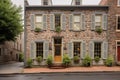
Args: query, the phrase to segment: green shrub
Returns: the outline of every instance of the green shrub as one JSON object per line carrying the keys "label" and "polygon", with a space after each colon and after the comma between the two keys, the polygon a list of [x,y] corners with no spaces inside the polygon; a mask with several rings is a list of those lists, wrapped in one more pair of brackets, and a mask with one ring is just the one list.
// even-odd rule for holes
{"label": "green shrub", "polygon": [[100,59],[97,55],[94,59],[97,64],[100,60]]}
{"label": "green shrub", "polygon": [[40,32],[42,30],[40,28],[36,27],[35,30],[35,32]]}
{"label": "green shrub", "polygon": [[61,29],[59,25],[57,28],[56,26],[56,32],[59,32],[57,33],[61,32]]}
{"label": "green shrub", "polygon": [[109,67],[113,66],[114,59],[112,58],[114,57],[109,56],[105,61],[105,65]]}
{"label": "green shrub", "polygon": [[79,63],[79,56],[74,56],[73,61],[74,59],[74,63]]}
{"label": "green shrub", "polygon": [[99,34],[101,34],[103,30],[101,29],[103,28],[100,27],[96,28],[96,32]]}
{"label": "green shrub", "polygon": [[50,55],[47,57],[46,64],[49,66],[47,67],[51,67],[53,64],[53,60],[52,55]]}
{"label": "green shrub", "polygon": [[36,56],[36,61],[40,64],[42,62],[42,58],[43,57],[39,56],[37,58]]}
{"label": "green shrub", "polygon": [[71,60],[67,54],[64,54],[63,57],[63,66],[65,67],[69,67],[71,62]]}
{"label": "green shrub", "polygon": [[32,59],[29,58],[27,61],[27,67],[30,68],[32,67],[32,63],[33,63]]}
{"label": "green shrub", "polygon": [[83,60],[82,65],[83,63],[83,66],[87,67],[91,66],[92,62],[92,60],[90,56],[88,55],[87,54]]}
{"label": "green shrub", "polygon": [[19,61],[22,62],[24,61],[24,57],[23,53],[20,53],[19,56]]}

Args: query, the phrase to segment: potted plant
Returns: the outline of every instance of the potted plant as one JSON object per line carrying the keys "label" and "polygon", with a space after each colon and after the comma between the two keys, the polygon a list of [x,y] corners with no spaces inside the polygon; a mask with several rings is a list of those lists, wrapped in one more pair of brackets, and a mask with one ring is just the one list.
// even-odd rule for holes
{"label": "potted plant", "polygon": [[49,66],[47,67],[51,67],[53,64],[53,60],[52,55],[50,55],[47,57],[46,64]]}
{"label": "potted plant", "polygon": [[61,30],[60,26],[57,26],[56,28],[56,32],[60,33],[61,31]]}
{"label": "potted plant", "polygon": [[36,27],[35,30],[35,32],[40,32],[42,30],[40,28]]}
{"label": "potted plant", "polygon": [[82,64],[84,65],[82,66],[89,67],[90,67],[92,63],[92,60],[90,56],[88,55],[87,54],[83,60]]}
{"label": "potted plant", "polygon": [[39,56],[35,58],[37,59],[36,60],[40,66],[41,61],[42,63],[42,58],[43,57]]}
{"label": "potted plant", "polygon": [[103,28],[100,27],[96,28],[96,32],[99,34],[101,34],[103,30],[101,29]]}
{"label": "potted plant", "polygon": [[29,58],[27,61],[27,68],[31,68],[32,67],[32,63],[33,63],[32,59]]}
{"label": "potted plant", "polygon": [[97,64],[100,60],[100,59],[97,55],[94,59],[94,60]]}
{"label": "potted plant", "polygon": [[109,56],[105,61],[105,65],[109,67],[112,67],[113,65],[114,60],[113,57]]}
{"label": "potted plant", "polygon": [[79,56],[74,56],[73,61],[74,59],[74,63],[78,64],[79,62]]}
{"label": "potted plant", "polygon": [[64,54],[63,57],[63,62],[62,62],[64,67],[69,67],[70,66],[71,60],[67,54]]}

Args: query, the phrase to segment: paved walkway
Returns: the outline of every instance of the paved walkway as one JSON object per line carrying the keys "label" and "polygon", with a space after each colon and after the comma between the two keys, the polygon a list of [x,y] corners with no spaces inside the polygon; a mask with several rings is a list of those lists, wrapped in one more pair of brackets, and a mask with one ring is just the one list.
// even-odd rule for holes
{"label": "paved walkway", "polygon": [[42,68],[28,68],[24,69],[23,73],[43,73],[56,72],[97,72],[110,71],[120,71],[120,66],[111,67],[101,66],[95,66],[91,67],[73,67],[62,69],[56,69]]}
{"label": "paved walkway", "polygon": [[1,64],[0,65],[0,74],[7,74],[18,73],[22,73],[23,71],[23,62],[7,62],[9,63]]}

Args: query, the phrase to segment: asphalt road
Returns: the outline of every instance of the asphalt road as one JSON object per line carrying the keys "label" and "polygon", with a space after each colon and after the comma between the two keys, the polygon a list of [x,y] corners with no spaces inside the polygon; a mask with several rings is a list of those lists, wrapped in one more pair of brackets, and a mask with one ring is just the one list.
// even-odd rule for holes
{"label": "asphalt road", "polygon": [[120,80],[120,72],[103,72],[101,73],[50,73],[44,74],[46,73],[34,74],[20,74],[6,75],[0,75],[0,80]]}

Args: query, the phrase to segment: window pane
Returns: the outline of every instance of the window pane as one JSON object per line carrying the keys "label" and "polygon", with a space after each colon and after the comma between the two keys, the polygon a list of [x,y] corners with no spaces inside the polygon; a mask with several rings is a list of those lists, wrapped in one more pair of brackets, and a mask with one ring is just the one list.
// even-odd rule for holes
{"label": "window pane", "polygon": [[43,0],[43,4],[45,5],[48,5],[48,0]]}
{"label": "window pane", "polygon": [[101,27],[102,23],[102,15],[96,15],[95,18],[95,26],[97,27]]}
{"label": "window pane", "polygon": [[101,58],[101,43],[100,42],[96,42],[95,44],[94,42],[94,57],[98,57]]}
{"label": "window pane", "polygon": [[55,27],[56,27],[60,26],[61,22],[61,15],[60,14],[56,14],[55,17]]}
{"label": "window pane", "polygon": [[76,30],[80,30],[80,24],[78,23],[74,23],[74,25],[73,29]]}
{"label": "window pane", "polygon": [[36,56],[38,57],[39,56],[43,57],[43,43],[36,43]]}
{"label": "window pane", "polygon": [[74,56],[79,56],[80,58],[80,42],[74,42]]}
{"label": "window pane", "polygon": [[76,30],[80,30],[80,15],[74,15],[74,22],[73,29]]}
{"label": "window pane", "polygon": [[36,22],[42,22],[42,16],[36,16]]}
{"label": "window pane", "polygon": [[74,18],[74,22],[80,22],[80,15],[75,15]]}
{"label": "window pane", "polygon": [[119,29],[120,31],[120,16],[118,16],[118,18],[117,29]]}

